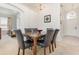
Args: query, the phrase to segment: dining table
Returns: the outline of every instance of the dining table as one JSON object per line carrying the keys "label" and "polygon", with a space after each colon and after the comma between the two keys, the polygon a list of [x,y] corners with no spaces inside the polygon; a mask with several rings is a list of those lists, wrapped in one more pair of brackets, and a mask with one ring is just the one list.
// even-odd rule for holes
{"label": "dining table", "polygon": [[27,35],[32,38],[33,42],[32,51],[33,51],[33,55],[36,55],[37,53],[37,39],[38,41],[41,36],[41,34],[38,30],[37,32],[32,32],[34,33],[30,32],[26,33],[28,34],[23,34],[26,36]]}
{"label": "dining table", "polygon": [[41,33],[43,31],[40,29],[36,31],[40,32],[38,33]]}

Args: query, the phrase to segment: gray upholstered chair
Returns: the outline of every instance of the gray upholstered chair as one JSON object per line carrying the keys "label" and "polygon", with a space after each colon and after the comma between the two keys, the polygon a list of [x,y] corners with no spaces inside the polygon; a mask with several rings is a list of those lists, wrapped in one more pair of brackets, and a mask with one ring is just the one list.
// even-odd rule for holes
{"label": "gray upholstered chair", "polygon": [[53,37],[51,43],[52,45],[52,49],[54,52],[53,48],[53,44],[54,45],[56,49],[56,41],[57,35],[59,31],[59,29],[55,29]]}
{"label": "gray upholstered chair", "polygon": [[24,50],[23,51],[23,56],[25,53],[25,49],[28,48],[32,47],[32,42],[28,40],[24,41],[24,38],[22,34],[21,30],[17,29],[19,30],[14,30],[16,34],[17,39],[19,47],[18,48],[18,56],[20,53],[20,49]]}
{"label": "gray upholstered chair", "polygon": [[[26,33],[31,32],[31,28],[25,28],[24,31],[25,29],[25,34],[28,34]],[[28,39],[32,41],[32,38],[28,36],[26,36],[26,39]]]}
{"label": "gray upholstered chair", "polygon": [[25,28],[24,31],[25,29],[25,33],[30,32],[31,32],[31,28]]}
{"label": "gray upholstered chair", "polygon": [[[52,38],[54,37],[55,30],[52,28],[47,28],[47,30],[51,30],[52,34]],[[52,44],[52,51],[54,51],[54,48]],[[51,39],[51,44],[53,40],[53,39]]]}
{"label": "gray upholstered chair", "polygon": [[30,32],[35,32],[39,29],[35,28],[25,28],[25,33]]}
{"label": "gray upholstered chair", "polygon": [[31,32],[33,33],[37,32],[38,29],[36,28],[31,28]]}
{"label": "gray upholstered chair", "polygon": [[[25,33],[26,35],[29,31],[30,32],[32,33],[37,32],[37,28],[25,28],[24,31],[25,29]],[[26,36],[26,39],[28,39],[32,41],[32,38],[28,36]]]}
{"label": "gray upholstered chair", "polygon": [[46,48],[49,47],[49,51],[51,54],[51,43],[53,32],[52,30],[48,30],[47,28],[47,34],[43,36],[43,40],[38,42],[38,45],[44,48],[44,54],[46,54]]}

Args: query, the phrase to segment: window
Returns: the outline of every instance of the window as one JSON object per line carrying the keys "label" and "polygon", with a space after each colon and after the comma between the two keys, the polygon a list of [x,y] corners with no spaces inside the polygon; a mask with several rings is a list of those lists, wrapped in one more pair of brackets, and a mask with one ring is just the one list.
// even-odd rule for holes
{"label": "window", "polygon": [[66,18],[69,19],[76,19],[77,17],[77,15],[75,11],[71,11],[67,13]]}
{"label": "window", "polygon": [[7,29],[7,24],[8,18],[6,17],[0,17],[0,27],[3,28]]}

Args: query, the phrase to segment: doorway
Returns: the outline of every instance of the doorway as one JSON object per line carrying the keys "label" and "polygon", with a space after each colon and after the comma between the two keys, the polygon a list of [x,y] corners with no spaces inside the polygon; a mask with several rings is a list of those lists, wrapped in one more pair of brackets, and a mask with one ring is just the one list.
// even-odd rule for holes
{"label": "doorway", "polygon": [[79,15],[78,7],[79,5],[77,4],[72,4],[74,3],[70,4],[66,3],[65,4],[61,4],[60,8],[61,10],[60,14],[61,26],[61,33],[63,37],[66,36],[70,36],[79,37],[79,22],[78,18],[79,20],[78,13]]}

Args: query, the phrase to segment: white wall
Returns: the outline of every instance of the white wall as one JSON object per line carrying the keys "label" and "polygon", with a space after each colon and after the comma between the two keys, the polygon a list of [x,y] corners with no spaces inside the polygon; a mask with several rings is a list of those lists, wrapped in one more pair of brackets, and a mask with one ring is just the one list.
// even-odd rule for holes
{"label": "white wall", "polygon": [[23,10],[23,12],[21,12],[18,14],[17,21],[17,27],[21,29],[22,31],[23,32],[24,32],[24,28],[37,28],[38,22],[38,18],[37,20],[38,16],[38,13],[37,13],[30,9],[26,6],[26,7],[22,5],[18,4],[14,4]]}
{"label": "white wall", "polygon": [[[39,18],[38,22],[39,22],[38,28],[40,29],[44,29],[42,30],[46,31],[46,28],[51,28],[56,29],[56,28],[60,29],[60,4],[56,3],[58,4],[54,3],[52,4],[42,4],[46,7],[39,13]],[[44,16],[46,15],[51,15],[51,22],[49,23],[44,23]],[[59,32],[58,39],[59,40],[61,40],[61,37]]]}
{"label": "white wall", "polygon": [[[50,28],[55,28],[53,29],[57,28],[60,29],[60,4],[56,4],[52,3],[54,4],[44,4],[45,8],[40,12],[39,17],[39,27],[43,29]],[[46,15],[51,15],[51,22],[49,23],[44,23],[44,16]]]}

